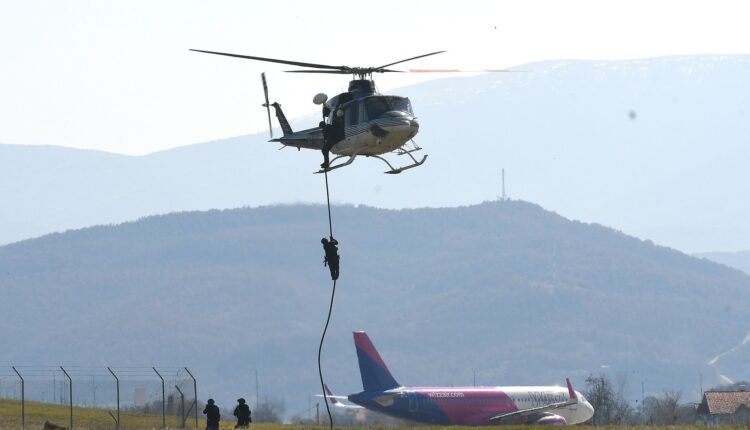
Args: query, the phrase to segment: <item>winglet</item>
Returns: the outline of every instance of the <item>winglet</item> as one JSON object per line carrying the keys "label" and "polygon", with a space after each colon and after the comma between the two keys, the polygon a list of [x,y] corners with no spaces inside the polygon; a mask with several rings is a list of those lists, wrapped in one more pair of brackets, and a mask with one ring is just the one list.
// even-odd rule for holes
{"label": "winglet", "polygon": [[577,396],[575,390],[574,390],[570,381],[569,378],[566,378],[566,382],[569,394],[569,398],[573,401],[577,402]]}

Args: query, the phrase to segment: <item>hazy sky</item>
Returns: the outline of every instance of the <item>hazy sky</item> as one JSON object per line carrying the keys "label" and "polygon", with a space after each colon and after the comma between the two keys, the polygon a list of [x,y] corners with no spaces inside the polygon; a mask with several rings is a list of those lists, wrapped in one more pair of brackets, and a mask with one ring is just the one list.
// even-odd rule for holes
{"label": "hazy sky", "polygon": [[[750,3],[741,1],[464,1],[387,1],[368,2],[334,1],[230,1],[212,2],[178,1],[0,1],[0,143],[61,145],[136,154],[266,130],[259,73],[268,72],[272,100],[280,101],[292,118],[316,111],[310,100],[316,92],[336,93],[346,87],[349,76],[293,75],[280,72],[289,67],[188,52],[194,48],[338,65],[377,66],[435,50],[449,50],[444,54],[404,65],[416,68],[497,68],[550,59],[618,59],[702,53],[750,53]],[[391,74],[375,77],[380,89],[384,91],[437,76]]]}

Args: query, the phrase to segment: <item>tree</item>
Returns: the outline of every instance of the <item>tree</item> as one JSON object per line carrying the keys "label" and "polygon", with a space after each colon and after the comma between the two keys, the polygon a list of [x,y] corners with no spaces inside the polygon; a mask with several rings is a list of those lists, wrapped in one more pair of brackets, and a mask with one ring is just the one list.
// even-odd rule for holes
{"label": "tree", "polygon": [[685,421],[692,422],[692,416],[686,408],[680,406],[679,401],[682,394],[678,391],[670,391],[664,391],[661,397],[648,396],[644,399],[643,403],[639,409],[642,419],[645,424],[667,425],[673,425],[681,421]]}
{"label": "tree", "polygon": [[282,422],[282,416],[286,408],[284,402],[278,399],[270,399],[266,397],[264,401],[257,406],[252,412],[252,420],[255,422],[270,422],[277,423]]}
{"label": "tree", "polygon": [[622,395],[623,389],[621,389],[619,394],[615,394],[611,383],[605,375],[601,374],[598,376],[591,375],[585,379],[587,389],[583,392],[594,409],[594,415],[591,421],[593,425],[601,425],[620,424],[628,422],[632,420],[633,411],[629,404],[625,401]]}

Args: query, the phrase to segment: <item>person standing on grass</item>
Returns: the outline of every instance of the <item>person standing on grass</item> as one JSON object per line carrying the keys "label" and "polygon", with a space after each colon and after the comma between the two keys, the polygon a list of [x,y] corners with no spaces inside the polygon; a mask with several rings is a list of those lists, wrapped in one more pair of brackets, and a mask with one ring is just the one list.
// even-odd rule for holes
{"label": "person standing on grass", "polygon": [[237,418],[237,423],[234,428],[248,428],[249,424],[252,420],[251,419],[251,412],[244,398],[237,399],[238,404],[234,410],[234,414]]}
{"label": "person standing on grass", "polygon": [[206,430],[219,430],[220,414],[219,408],[215,405],[215,401],[212,399],[208,399],[207,404],[203,411],[206,416],[207,423],[206,426]]}

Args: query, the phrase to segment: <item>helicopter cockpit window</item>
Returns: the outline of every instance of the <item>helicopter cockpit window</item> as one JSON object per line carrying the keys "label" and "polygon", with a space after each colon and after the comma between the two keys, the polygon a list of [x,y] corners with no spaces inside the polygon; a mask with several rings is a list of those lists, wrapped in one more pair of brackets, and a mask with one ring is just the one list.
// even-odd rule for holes
{"label": "helicopter cockpit window", "polygon": [[374,119],[378,117],[384,113],[391,110],[390,106],[385,97],[371,97],[366,100],[366,107],[369,119]]}
{"label": "helicopter cockpit window", "polygon": [[409,99],[404,97],[386,96],[374,96],[366,99],[366,108],[369,119],[374,119],[386,112],[391,111],[402,111],[407,112],[411,115],[413,115]]}
{"label": "helicopter cockpit window", "polygon": [[408,98],[402,97],[389,97],[389,100],[392,106],[392,110],[395,110],[407,112],[411,115],[413,115],[412,107]]}

